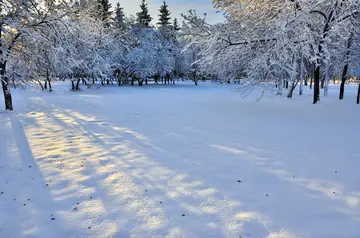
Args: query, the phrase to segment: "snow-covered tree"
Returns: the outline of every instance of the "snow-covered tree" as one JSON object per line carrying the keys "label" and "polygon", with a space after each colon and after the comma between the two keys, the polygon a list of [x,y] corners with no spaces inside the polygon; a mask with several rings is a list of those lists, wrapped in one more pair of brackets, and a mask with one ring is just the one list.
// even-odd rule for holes
{"label": "snow-covered tree", "polygon": [[[29,2],[20,0],[12,1],[4,0],[0,6],[0,70],[1,74],[0,74],[5,101],[5,106],[8,111],[13,109],[9,84],[8,76],[6,72],[7,66],[7,62],[11,57],[13,61],[17,57],[22,55],[21,52],[25,49],[28,42],[37,39],[44,39],[46,30],[51,29],[56,29],[55,25],[61,21],[67,13],[72,10],[68,7],[72,5],[64,1],[57,2],[41,0],[34,1],[30,4]],[[36,58],[36,54],[31,56]]]}
{"label": "snow-covered tree", "polygon": [[139,44],[130,54],[130,60],[132,63],[132,67],[135,69],[134,74],[139,83],[139,86],[142,86],[144,80],[150,77],[158,75],[160,77],[165,77],[171,74],[174,68],[175,60],[172,53],[172,45],[170,40],[165,37],[160,33],[154,29],[150,28],[141,28],[138,36]]}
{"label": "snow-covered tree", "polygon": [[[291,97],[295,86],[303,81],[299,80],[305,73],[304,61],[313,66],[313,72],[307,72],[308,75],[313,75],[314,89],[314,104],[320,99],[320,86],[324,85],[324,90],[326,90],[330,70],[334,68],[331,62],[340,58],[344,55],[343,62],[347,62],[350,56],[349,50],[346,50],[346,44],[349,40],[355,25],[359,22],[359,2],[350,0],[344,1],[335,0],[319,1],[299,0],[295,1],[269,0],[220,0],[214,1],[215,6],[226,12],[226,22],[214,25],[206,23],[206,18],[198,17],[194,11],[190,11],[188,15],[184,16],[185,22],[182,32],[187,35],[192,44],[201,45],[201,52],[202,58],[198,62],[203,70],[218,68],[217,75],[221,77],[233,77],[242,71],[246,77],[246,85],[260,85],[270,88],[267,82],[275,80],[278,93],[283,94],[280,85],[285,85],[289,89],[288,96]],[[343,67],[343,76],[347,72],[345,63]]]}

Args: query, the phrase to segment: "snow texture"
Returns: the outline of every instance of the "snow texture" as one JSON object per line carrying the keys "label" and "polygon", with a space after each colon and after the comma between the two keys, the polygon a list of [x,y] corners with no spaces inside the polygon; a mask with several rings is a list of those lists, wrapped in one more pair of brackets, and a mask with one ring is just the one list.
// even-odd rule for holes
{"label": "snow texture", "polygon": [[0,112],[0,237],[256,237],[331,237],[353,238],[360,237],[360,150],[358,144],[360,125],[360,110],[354,101],[356,88],[348,87],[345,101],[337,101],[337,87],[330,87],[329,96],[316,105],[310,105],[311,91],[305,91],[305,97],[292,99],[266,98],[257,103],[253,98],[242,99],[234,85],[202,84],[198,87],[185,83],[178,85],[90,89],[79,92],[70,92],[66,86],[56,85],[53,93],[38,92],[34,90],[13,90],[16,112]]}

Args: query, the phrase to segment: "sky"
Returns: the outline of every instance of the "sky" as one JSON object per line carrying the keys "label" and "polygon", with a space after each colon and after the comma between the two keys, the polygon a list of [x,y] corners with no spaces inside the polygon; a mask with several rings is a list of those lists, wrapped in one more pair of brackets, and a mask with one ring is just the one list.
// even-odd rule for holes
{"label": "sky", "polygon": [[[172,14],[171,15],[172,18],[178,18],[182,23],[182,18],[180,14],[183,13],[187,13],[191,9],[195,9],[198,15],[202,15],[204,13],[208,13],[207,18],[209,23],[214,23],[219,22],[223,20],[222,14],[220,13],[216,14],[216,9],[213,8],[212,4],[212,0],[166,0],[167,3]],[[135,15],[140,10],[139,6],[142,0],[110,0],[114,8],[118,1],[124,9],[125,14],[131,14]],[[159,9],[162,4],[163,0],[145,0],[148,4],[149,11],[153,19],[152,25],[157,23],[158,19]]]}

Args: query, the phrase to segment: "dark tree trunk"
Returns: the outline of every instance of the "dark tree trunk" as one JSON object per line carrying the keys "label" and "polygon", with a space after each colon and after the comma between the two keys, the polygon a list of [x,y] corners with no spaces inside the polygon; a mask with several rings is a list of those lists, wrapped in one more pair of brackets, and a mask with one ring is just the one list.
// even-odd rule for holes
{"label": "dark tree trunk", "polygon": [[13,110],[12,99],[11,93],[9,89],[8,79],[3,75],[4,70],[3,70],[0,76],[0,79],[4,79],[0,81],[2,81],[2,87],[4,96],[5,104],[5,109],[8,110],[12,111]]}
{"label": "dark tree trunk", "polygon": [[[315,66],[314,77],[314,87],[313,104],[316,104],[320,99],[320,67],[321,61],[319,60],[317,60],[317,65]],[[323,34],[322,39],[319,43],[318,48],[318,55],[320,58],[323,52],[323,46],[322,46],[324,42],[328,32],[330,28],[330,22],[334,20],[333,16],[334,12],[334,10],[332,10],[329,15],[326,19],[326,23],[323,30]]]}
{"label": "dark tree trunk", "polygon": [[109,78],[107,78],[107,85],[111,84],[110,83]]}
{"label": "dark tree trunk", "polygon": [[[6,74],[5,69],[6,71],[6,62],[1,61],[2,58],[3,60],[3,52],[4,54],[6,53],[1,50],[2,49],[2,45],[1,40],[0,41],[0,78],[2,86],[4,98],[5,105],[5,109],[8,110],[13,110],[12,98],[11,93],[9,87],[8,80],[5,76]],[[0,14],[2,14],[2,6],[0,6]],[[2,38],[2,32],[0,29],[0,39]]]}
{"label": "dark tree trunk", "polygon": [[[6,74],[5,69],[6,71],[6,63],[2,62],[0,62],[0,78],[2,86],[4,97],[5,105],[5,109],[8,110],[12,111],[13,109],[12,98],[9,86],[9,81],[7,77],[5,76]],[[2,51],[0,51],[0,58],[2,55]],[[0,46],[1,48],[1,44],[0,42]],[[1,33],[0,35],[1,37]]]}
{"label": "dark tree trunk", "polygon": [[198,86],[198,84],[197,80],[194,80],[195,84],[195,86]]}
{"label": "dark tree trunk", "polygon": [[44,88],[46,91],[47,87],[47,80],[45,80],[44,83]]}
{"label": "dark tree trunk", "polygon": [[44,90],[44,88],[40,80],[38,80],[38,82],[42,90]]}
{"label": "dark tree trunk", "polygon": [[314,75],[314,93],[313,104],[316,104],[320,99],[320,66],[318,66],[315,68]]}
{"label": "dark tree trunk", "polygon": [[72,86],[72,90],[75,90],[75,85],[73,80],[71,80]]}
{"label": "dark tree trunk", "polygon": [[346,82],[347,76],[348,66],[348,65],[347,62],[343,70],[341,82],[340,89],[339,99],[342,100],[344,99],[345,84]]}
{"label": "dark tree trunk", "polygon": [[49,92],[53,91],[52,90],[51,82],[49,72],[47,69],[46,74],[46,83],[47,81],[46,85],[45,83],[46,87],[48,82],[49,88]]}
{"label": "dark tree trunk", "polygon": [[304,80],[304,85],[307,86],[308,86],[308,78],[307,76]]}
{"label": "dark tree trunk", "polygon": [[357,104],[360,104],[360,78],[359,80],[358,90],[357,99]]}
{"label": "dark tree trunk", "polygon": [[78,92],[80,90],[79,86],[80,82],[80,78],[79,77],[76,84],[76,88],[75,88]]}
{"label": "dark tree trunk", "polygon": [[49,90],[49,92],[52,92],[51,80],[48,80]]}
{"label": "dark tree trunk", "polygon": [[134,86],[134,79],[132,77],[131,82],[131,86]]}
{"label": "dark tree trunk", "polygon": [[148,83],[148,79],[146,77],[145,82],[146,86]]}
{"label": "dark tree trunk", "polygon": [[339,99],[342,100],[344,98],[345,84],[347,79],[348,69],[348,63],[349,59],[350,51],[352,40],[352,35],[351,35],[348,40],[347,43],[347,49],[345,59],[345,63],[342,74],[340,89]]}
{"label": "dark tree trunk", "polygon": [[286,89],[290,88],[289,87],[289,81],[287,80],[286,79],[285,84]]}
{"label": "dark tree trunk", "polygon": [[139,87],[143,86],[143,80],[138,80],[138,86],[141,86]]}

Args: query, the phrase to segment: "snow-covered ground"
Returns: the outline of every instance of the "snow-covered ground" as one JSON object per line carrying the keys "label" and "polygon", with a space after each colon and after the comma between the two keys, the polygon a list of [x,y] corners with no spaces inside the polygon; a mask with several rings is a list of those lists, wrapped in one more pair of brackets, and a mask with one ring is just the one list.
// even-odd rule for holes
{"label": "snow-covered ground", "polygon": [[0,111],[0,237],[243,237],[271,237],[360,238],[360,106],[355,104],[356,87],[347,88],[345,101],[337,100],[337,87],[331,88],[329,97],[325,98],[317,105],[313,105],[310,94],[292,99],[266,98],[257,103],[252,99],[242,99],[235,85],[202,84],[198,87],[185,83],[174,86],[151,86],[147,87],[87,89],[81,92],[71,92],[64,85],[56,85],[53,93],[35,91],[30,89],[13,91],[15,112]]}

